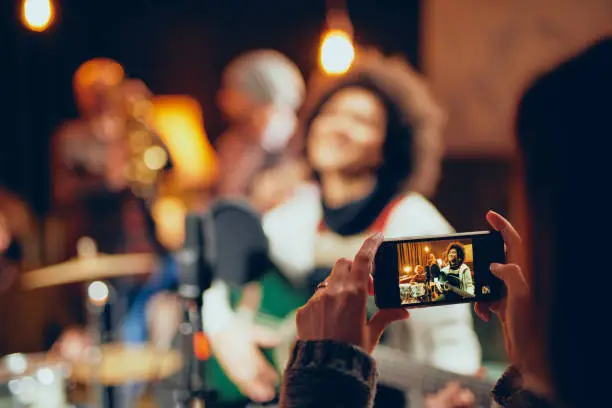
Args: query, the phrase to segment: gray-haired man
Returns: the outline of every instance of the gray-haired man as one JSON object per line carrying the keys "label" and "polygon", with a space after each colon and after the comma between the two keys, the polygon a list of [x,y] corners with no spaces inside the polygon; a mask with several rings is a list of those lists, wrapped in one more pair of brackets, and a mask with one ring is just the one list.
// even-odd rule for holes
{"label": "gray-haired man", "polygon": [[304,80],[298,67],[284,55],[274,50],[255,50],[243,54],[232,60],[225,70],[222,77],[222,87],[218,94],[217,99],[222,112],[229,123],[229,128],[218,140],[217,147],[221,168],[221,175],[216,194],[221,197],[245,197],[259,210],[264,212],[274,207],[290,195],[294,186],[306,176],[305,167],[296,158],[289,146],[296,127],[296,113],[303,101],[305,89]]}

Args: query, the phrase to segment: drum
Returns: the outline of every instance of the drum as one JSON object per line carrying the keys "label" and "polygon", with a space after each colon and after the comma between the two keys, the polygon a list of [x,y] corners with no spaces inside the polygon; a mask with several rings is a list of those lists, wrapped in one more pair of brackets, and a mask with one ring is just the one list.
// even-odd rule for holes
{"label": "drum", "polygon": [[426,295],[426,288],[424,283],[415,283],[411,285],[410,290],[410,296],[415,299]]}
{"label": "drum", "polygon": [[0,366],[0,408],[65,408],[67,404],[66,392],[67,388],[66,380],[69,376],[69,366],[43,353],[44,354],[13,354],[3,357]]}
{"label": "drum", "polygon": [[408,303],[410,300],[411,286],[412,285],[407,283],[405,284],[400,284],[399,286],[401,303],[404,304]]}

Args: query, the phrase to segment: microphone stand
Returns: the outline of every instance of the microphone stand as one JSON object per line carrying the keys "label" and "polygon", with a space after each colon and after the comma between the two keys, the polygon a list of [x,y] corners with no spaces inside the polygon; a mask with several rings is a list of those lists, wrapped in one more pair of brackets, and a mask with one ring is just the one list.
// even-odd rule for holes
{"label": "microphone stand", "polygon": [[180,345],[183,358],[186,359],[186,363],[183,367],[178,388],[173,391],[175,408],[186,408],[206,406],[214,402],[216,396],[214,392],[206,389],[205,376],[204,370],[198,360],[194,351],[194,339],[196,334],[201,331],[202,323],[200,316],[200,303],[197,298],[201,296],[201,290],[206,288],[197,288],[191,285],[182,285],[179,289],[183,311],[183,322],[179,325]]}

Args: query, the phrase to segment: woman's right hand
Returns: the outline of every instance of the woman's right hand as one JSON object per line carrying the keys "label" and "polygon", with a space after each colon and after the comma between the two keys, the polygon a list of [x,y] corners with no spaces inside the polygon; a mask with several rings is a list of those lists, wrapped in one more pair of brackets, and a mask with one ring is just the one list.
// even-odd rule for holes
{"label": "woman's right hand", "polygon": [[526,351],[532,342],[528,323],[530,298],[529,287],[520,266],[524,264],[524,258],[521,238],[516,230],[509,221],[494,211],[488,211],[487,220],[495,230],[500,232],[505,242],[507,264],[491,264],[490,268],[493,275],[502,280],[506,287],[506,296],[501,300],[493,303],[477,302],[475,306],[475,311],[478,316],[485,321],[489,321],[492,312],[498,316],[502,325],[507,353],[513,365],[520,368],[524,366],[523,358],[527,355]]}

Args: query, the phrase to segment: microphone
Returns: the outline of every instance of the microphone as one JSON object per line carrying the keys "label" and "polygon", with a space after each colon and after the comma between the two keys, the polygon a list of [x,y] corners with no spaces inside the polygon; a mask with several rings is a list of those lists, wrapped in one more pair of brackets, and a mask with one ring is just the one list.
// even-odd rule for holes
{"label": "microphone", "polygon": [[206,257],[207,246],[207,242],[212,237],[206,237],[204,232],[205,220],[203,215],[197,213],[187,214],[185,221],[185,241],[182,249],[177,255],[179,288],[178,289],[179,295],[185,299],[195,302],[199,310],[202,305],[202,293],[210,287],[213,278],[212,268]]}

